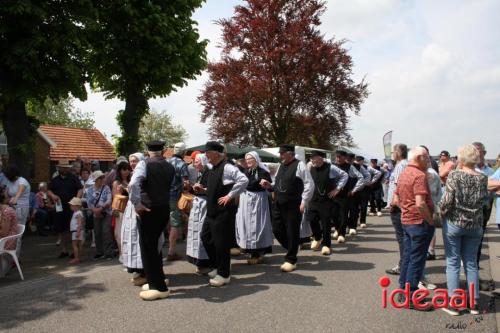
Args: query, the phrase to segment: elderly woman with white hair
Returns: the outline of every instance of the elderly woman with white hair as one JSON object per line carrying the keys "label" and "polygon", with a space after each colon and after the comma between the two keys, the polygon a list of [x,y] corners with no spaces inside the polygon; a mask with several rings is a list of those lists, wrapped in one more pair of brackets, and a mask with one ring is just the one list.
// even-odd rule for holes
{"label": "elderly woman with white hair", "polygon": [[252,151],[245,154],[245,160],[248,167],[244,172],[249,181],[245,190],[240,196],[239,206],[236,216],[236,239],[239,247],[250,254],[250,258],[247,260],[248,264],[256,264],[260,263],[266,253],[270,253],[273,242],[273,238],[269,198],[267,191],[260,184],[263,179],[272,182],[269,170],[261,161],[256,151]]}
{"label": "elderly woman with white hair", "polygon": [[201,240],[201,233],[207,212],[207,204],[206,195],[208,179],[208,172],[209,166],[208,159],[205,154],[197,154],[193,162],[194,167],[198,174],[198,176],[192,187],[192,190],[195,196],[194,196],[188,222],[187,243],[186,253],[188,261],[196,266],[196,274],[201,275],[206,275],[214,268],[211,268],[209,258],[202,241]]}
{"label": "elderly woman with white hair", "polygon": [[[488,178],[474,169],[480,158],[479,151],[472,145],[466,145],[459,148],[458,153],[458,169],[451,172],[448,176],[443,196],[440,203],[441,215],[447,220],[443,225],[443,237],[445,246],[447,285],[450,298],[453,294],[453,290],[460,288],[460,268],[462,260],[468,285],[474,283],[475,308],[470,309],[471,314],[479,314],[478,304],[479,296],[479,280],[477,258],[477,254],[483,232],[483,213],[482,208],[484,199],[487,194]],[[453,315],[460,314],[455,310],[448,308],[447,312]]]}

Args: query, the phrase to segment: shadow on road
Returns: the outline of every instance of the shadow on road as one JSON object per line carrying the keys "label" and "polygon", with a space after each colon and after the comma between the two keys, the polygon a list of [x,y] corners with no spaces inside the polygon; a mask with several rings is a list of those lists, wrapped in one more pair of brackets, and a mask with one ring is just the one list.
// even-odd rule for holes
{"label": "shadow on road", "polygon": [[88,283],[84,283],[85,277],[64,277],[60,275],[56,275],[49,278],[50,282],[41,290],[35,282],[23,282],[13,286],[0,289],[0,331],[11,329],[19,325],[29,321],[35,321],[47,316],[56,311],[78,311],[83,308],[78,302],[79,299],[90,297],[94,294],[103,292],[107,289],[102,284]]}

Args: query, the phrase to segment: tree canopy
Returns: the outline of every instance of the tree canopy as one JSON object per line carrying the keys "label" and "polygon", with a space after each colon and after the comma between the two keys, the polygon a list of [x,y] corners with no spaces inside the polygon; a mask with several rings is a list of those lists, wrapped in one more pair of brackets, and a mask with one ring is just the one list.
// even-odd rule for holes
{"label": "tree canopy", "polygon": [[9,162],[17,165],[24,176],[28,176],[32,159],[33,135],[36,128],[36,120],[26,114],[26,104],[28,100],[43,100],[47,97],[57,100],[68,96],[69,93],[81,99],[86,99],[86,90],[84,84],[87,79],[86,62],[89,47],[86,29],[93,20],[94,11],[90,0],[44,1],[17,1],[5,0],[0,4],[0,113],[8,142]]}
{"label": "tree canopy", "polygon": [[28,115],[29,115],[37,119],[40,124],[49,125],[58,125],[76,128],[93,128],[94,124],[93,113],[89,112],[84,112],[74,107],[73,103],[74,99],[71,97],[67,97],[55,103],[51,98],[47,98],[42,102],[35,100],[28,101],[27,108]]}
{"label": "tree canopy", "polygon": [[163,0],[144,1],[140,0],[124,0],[122,1],[96,1],[98,18],[92,32],[93,47],[90,58],[92,86],[104,92],[108,98],[117,97],[126,101],[126,107],[119,114],[117,119],[123,133],[118,143],[118,151],[122,154],[132,153],[138,149],[138,129],[141,119],[148,111],[148,98],[166,96],[177,88],[187,84],[187,80],[195,78],[206,67],[206,41],[200,41],[195,21],[191,17],[195,9],[201,6],[202,0],[167,1]]}
{"label": "tree canopy", "polygon": [[368,95],[367,84],[363,81],[355,83],[352,77],[353,61],[344,46],[345,40],[325,40],[319,29],[321,16],[325,10],[325,2],[316,0],[246,0],[246,4],[236,7],[233,18],[219,20],[218,24],[222,27],[222,55],[220,61],[208,63],[209,80],[198,99],[203,105],[202,121],[210,121],[210,136],[239,144],[261,146],[291,142],[302,145],[329,148],[338,141],[351,141],[348,125],[350,116],[360,112],[361,104]]}
{"label": "tree canopy", "polygon": [[139,129],[140,143],[142,147],[145,147],[146,143],[153,140],[161,140],[166,142],[166,146],[172,146],[178,142],[185,141],[188,137],[185,129],[180,125],[173,124],[171,115],[164,110],[159,112],[152,110],[143,118]]}

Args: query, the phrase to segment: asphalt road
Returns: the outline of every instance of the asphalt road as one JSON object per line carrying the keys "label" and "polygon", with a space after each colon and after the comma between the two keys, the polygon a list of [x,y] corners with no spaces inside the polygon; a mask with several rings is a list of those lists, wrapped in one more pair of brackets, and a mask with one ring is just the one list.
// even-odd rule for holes
{"label": "asphalt road", "polygon": [[[283,256],[282,249],[277,244],[261,266],[248,266],[243,255],[232,260],[232,279],[230,285],[220,288],[209,287],[207,278],[196,276],[192,265],[182,261],[167,264],[164,268],[170,278],[172,294],[168,299],[147,303],[138,298],[139,288],[130,285],[129,276],[117,262],[86,262],[75,268],[53,258],[57,251],[50,238],[28,237],[23,246],[23,262],[26,281],[20,282],[16,272],[11,272],[6,278],[0,279],[0,331],[17,332],[269,332],[334,332],[497,332],[494,306],[474,319],[469,313],[454,318],[439,310],[424,313],[415,311],[381,307],[382,290],[378,283],[385,270],[396,263],[398,254],[393,230],[388,217],[369,217],[369,228],[348,239],[346,244],[334,244],[332,256],[326,257],[309,250],[300,250],[298,270],[292,273],[281,273],[279,269]],[[441,233],[438,234],[437,260],[428,262],[427,278],[441,287],[445,287],[445,270]],[[483,278],[489,277],[489,260],[483,260],[481,274]],[[481,293],[481,305],[488,308],[489,294]],[[397,279],[392,276],[390,289],[397,285]]]}

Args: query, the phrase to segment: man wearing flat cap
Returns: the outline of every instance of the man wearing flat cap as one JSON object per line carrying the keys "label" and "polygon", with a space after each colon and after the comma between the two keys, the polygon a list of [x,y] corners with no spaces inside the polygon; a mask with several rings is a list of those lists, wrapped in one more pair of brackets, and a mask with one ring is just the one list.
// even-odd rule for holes
{"label": "man wearing flat cap", "polygon": [[139,295],[144,300],[154,300],[169,297],[169,291],[165,282],[161,252],[158,248],[158,241],[166,226],[170,212],[170,191],[175,173],[175,168],[163,158],[164,141],[152,141],[147,144],[149,156],[146,160],[138,162],[129,185],[130,200],[134,206],[137,214],[137,223],[139,231],[139,241],[142,261],[147,281]]}
{"label": "man wearing flat cap", "polygon": [[314,183],[310,173],[304,162],[300,161],[295,158],[295,145],[285,144],[280,146],[279,150],[281,162],[278,168],[273,185],[265,180],[261,180],[261,185],[265,188],[274,188],[275,195],[274,200],[274,205],[272,214],[273,232],[276,238],[287,251],[285,257],[285,261],[281,268],[282,272],[290,272],[296,269],[297,256],[300,239],[300,226],[305,209],[312,197],[314,192]]}
{"label": "man wearing flat cap", "polygon": [[202,228],[201,237],[204,246],[208,254],[210,265],[213,270],[208,273],[210,286],[220,287],[230,282],[230,250],[234,241],[235,219],[237,211],[237,205],[235,199],[246,189],[248,182],[248,178],[235,166],[231,164],[225,159],[224,148],[219,142],[214,141],[210,141],[205,144],[207,158],[212,167],[208,172],[208,176],[206,192],[207,208],[207,214]]}
{"label": "man wearing flat cap", "polygon": [[349,161],[349,156],[353,155],[344,150],[340,149],[336,151],[336,166],[348,174],[348,179],[346,184],[335,198],[334,201],[334,214],[333,218],[336,230],[333,237],[336,238],[338,243],[344,243],[347,226],[348,226],[349,210],[350,205],[356,192],[360,190],[364,183],[363,175],[354,167],[353,167]]}
{"label": "man wearing flat cap", "polygon": [[311,244],[311,249],[315,251],[321,250],[322,255],[329,255],[331,252],[331,227],[330,222],[332,218],[333,200],[340,192],[346,184],[349,177],[347,173],[336,166],[325,161],[326,155],[323,151],[313,150],[311,153],[311,160],[312,166],[310,170],[311,175],[314,181],[314,193],[306,213],[306,220],[310,223],[314,238]]}

